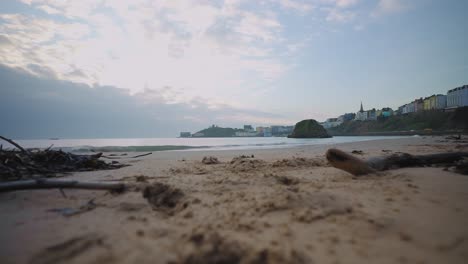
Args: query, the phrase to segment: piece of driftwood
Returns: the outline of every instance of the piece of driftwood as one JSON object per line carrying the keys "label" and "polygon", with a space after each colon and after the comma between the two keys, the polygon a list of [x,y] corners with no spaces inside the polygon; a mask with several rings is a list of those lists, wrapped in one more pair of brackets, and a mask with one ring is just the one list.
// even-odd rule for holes
{"label": "piece of driftwood", "polygon": [[9,143],[17,148],[22,152],[25,154],[30,155],[31,155],[31,153],[12,140],[4,137],[0,135],[0,139],[1,139]]}
{"label": "piece of driftwood", "polygon": [[365,160],[360,159],[350,154],[338,149],[329,149],[326,154],[327,159],[333,167],[346,171],[356,176],[392,169],[408,167],[419,167],[436,165],[451,166],[457,166],[463,159],[468,157],[468,152],[453,152],[422,155],[413,155],[406,153],[401,153],[393,154],[388,156],[376,157]]}
{"label": "piece of driftwood", "polygon": [[81,171],[87,171],[113,169],[117,169],[128,165],[124,164],[120,164],[116,161],[110,163],[100,160],[102,153],[98,153],[91,155],[79,155],[59,150],[55,150],[51,147],[44,149],[25,149],[15,142],[0,135],[0,139],[4,140],[16,147],[19,150],[13,149],[0,149],[0,181],[22,180],[27,179],[50,177],[57,177],[57,174],[61,173]]}
{"label": "piece of driftwood", "polygon": [[82,189],[97,190],[107,190],[111,191],[120,192],[124,190],[126,186],[122,183],[113,183],[91,182],[82,182],[74,180],[67,180],[45,179],[36,179],[34,180],[22,180],[7,182],[0,183],[0,192],[14,191],[18,190],[35,189],[66,188]]}
{"label": "piece of driftwood", "polygon": [[457,134],[459,135],[451,135],[446,137],[445,139],[456,140],[461,140],[461,134]]}
{"label": "piece of driftwood", "polygon": [[147,153],[146,153],[130,157],[123,157],[109,156],[111,155],[107,156],[102,156],[103,158],[112,159],[128,159],[137,158],[150,155],[153,153],[151,152]]}

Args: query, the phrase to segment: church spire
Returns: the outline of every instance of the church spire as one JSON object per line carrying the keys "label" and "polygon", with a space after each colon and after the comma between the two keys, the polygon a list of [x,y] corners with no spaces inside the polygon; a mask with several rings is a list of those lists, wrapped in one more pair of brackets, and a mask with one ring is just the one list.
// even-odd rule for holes
{"label": "church spire", "polygon": [[363,107],[362,101],[361,100],[360,112],[364,112]]}

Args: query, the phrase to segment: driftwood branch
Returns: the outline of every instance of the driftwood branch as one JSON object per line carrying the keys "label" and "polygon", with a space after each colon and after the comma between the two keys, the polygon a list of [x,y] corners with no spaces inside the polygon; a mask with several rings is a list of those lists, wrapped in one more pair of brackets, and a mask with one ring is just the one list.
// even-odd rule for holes
{"label": "driftwood branch", "polygon": [[113,183],[91,182],[81,182],[73,180],[66,180],[44,179],[37,179],[33,180],[23,180],[7,182],[0,183],[0,192],[14,191],[18,190],[35,189],[66,188],[82,189],[97,190],[107,190],[119,192],[125,190],[125,184],[121,183]]}
{"label": "driftwood branch", "polygon": [[20,151],[15,150],[0,150],[0,181],[22,180],[29,179],[35,179],[39,174],[41,178],[46,177],[53,177],[58,173],[62,173],[78,171],[88,171],[120,168],[128,165],[119,163],[115,161],[108,163],[100,159],[103,153],[94,153],[91,155],[80,155],[52,149],[52,146],[44,150],[39,149],[32,151],[21,148],[22,147],[10,140],[10,144],[16,144]]}
{"label": "driftwood branch", "polygon": [[112,159],[128,159],[141,157],[150,155],[153,153],[151,152],[147,153],[146,153],[130,157],[118,157],[108,156],[104,156],[102,155],[103,158]]}
{"label": "driftwood branch", "polygon": [[9,143],[17,148],[22,152],[28,155],[29,157],[31,154],[31,153],[12,140],[4,137],[2,136],[0,136],[0,140],[1,139]]}
{"label": "driftwood branch", "polygon": [[451,165],[459,161],[468,156],[468,152],[448,152],[446,153],[442,153],[422,155],[412,155],[407,153],[403,153],[395,154],[389,156],[383,157],[371,158],[366,161],[367,164],[373,168],[380,171],[392,169],[396,168],[411,167],[419,167],[437,165]]}
{"label": "driftwood branch", "polygon": [[147,153],[144,154],[138,155],[131,157],[132,158],[136,158],[145,156],[150,155],[153,153],[151,152]]}
{"label": "driftwood branch", "polygon": [[392,169],[408,167],[419,167],[437,165],[454,165],[468,156],[468,152],[453,152],[424,155],[413,155],[406,153],[392,154],[394,155],[380,157],[376,157],[365,160],[360,159],[350,154],[338,149],[329,149],[326,154],[326,157],[332,166],[350,173],[357,176],[372,173],[378,171],[382,171]]}

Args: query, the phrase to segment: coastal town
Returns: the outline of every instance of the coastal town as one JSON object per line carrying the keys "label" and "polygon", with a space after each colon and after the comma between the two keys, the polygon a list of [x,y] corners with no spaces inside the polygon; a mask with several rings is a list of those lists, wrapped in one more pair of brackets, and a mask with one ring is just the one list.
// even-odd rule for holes
{"label": "coastal town", "polygon": [[[337,127],[346,122],[359,121],[374,121],[400,115],[408,115],[425,111],[429,111],[452,112],[459,108],[468,106],[468,85],[464,85],[447,91],[447,94],[434,94],[430,96],[418,98],[395,109],[388,107],[377,109],[373,108],[369,110],[365,110],[361,101],[360,109],[355,113],[346,113],[337,117],[327,119],[320,123],[325,129],[329,129]],[[195,133],[185,132],[181,132],[179,136],[184,138],[193,137],[210,137],[214,136],[241,137],[275,137],[288,136],[294,130],[294,126],[273,126],[267,127],[263,126],[259,126],[255,128],[251,125],[244,125],[241,129],[221,128],[213,124],[210,128]],[[219,133],[220,130],[224,130],[224,133]]]}
{"label": "coastal town", "polygon": [[359,111],[355,113],[350,113],[344,114],[336,118],[329,118],[320,124],[327,129],[338,126],[347,121],[375,121],[379,118],[384,118],[396,115],[405,115],[417,112],[436,110],[437,111],[443,111],[448,112],[453,111],[458,108],[468,106],[468,85],[464,85],[450,90],[449,89],[446,95],[440,94],[436,94],[423,98],[416,99],[399,107],[395,110],[389,107],[376,110],[375,108],[368,110],[364,110],[362,103]]}

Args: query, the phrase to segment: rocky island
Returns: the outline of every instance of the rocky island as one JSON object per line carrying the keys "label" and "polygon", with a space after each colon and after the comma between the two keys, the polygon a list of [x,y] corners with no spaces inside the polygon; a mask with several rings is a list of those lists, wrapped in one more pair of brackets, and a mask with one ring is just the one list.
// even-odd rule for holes
{"label": "rocky island", "polygon": [[291,135],[287,136],[290,138],[329,138],[331,137],[327,132],[323,126],[319,124],[316,120],[312,119],[306,119],[308,120],[303,120],[297,123]]}

